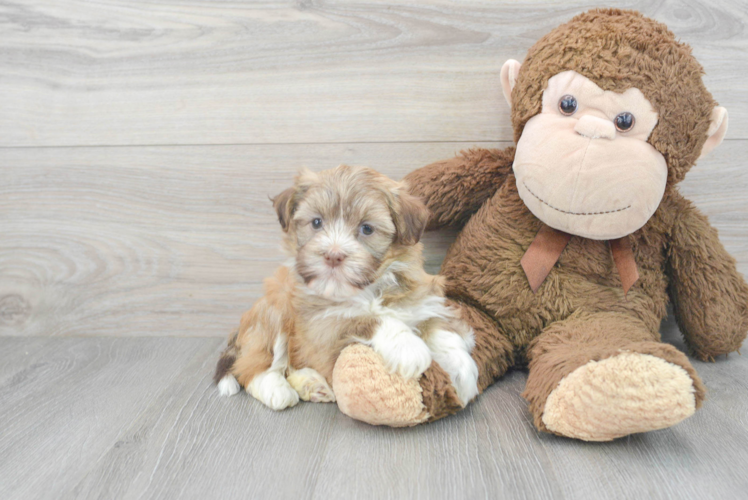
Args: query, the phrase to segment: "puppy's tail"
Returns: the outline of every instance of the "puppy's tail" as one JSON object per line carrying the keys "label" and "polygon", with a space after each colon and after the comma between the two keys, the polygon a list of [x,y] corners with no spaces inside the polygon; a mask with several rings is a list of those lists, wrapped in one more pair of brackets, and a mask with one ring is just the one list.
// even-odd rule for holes
{"label": "puppy's tail", "polygon": [[214,383],[218,384],[221,379],[230,372],[238,356],[238,349],[236,345],[236,341],[238,336],[239,330],[237,329],[229,336],[228,345],[221,355],[217,364],[215,373],[213,379]]}

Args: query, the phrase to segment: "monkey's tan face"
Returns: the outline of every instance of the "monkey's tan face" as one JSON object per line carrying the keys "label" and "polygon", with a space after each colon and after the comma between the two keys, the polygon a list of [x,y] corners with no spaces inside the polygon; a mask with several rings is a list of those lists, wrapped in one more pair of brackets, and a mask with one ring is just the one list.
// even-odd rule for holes
{"label": "monkey's tan face", "polygon": [[638,89],[630,89],[621,94],[602,90],[592,81],[573,71],[566,71],[551,78],[543,95],[542,111],[527,122],[518,143],[513,167],[520,197],[534,215],[551,227],[576,235],[599,240],[619,238],[640,229],[655,212],[663,196],[667,179],[667,167],[664,157],[647,141],[659,118],[649,102]]}

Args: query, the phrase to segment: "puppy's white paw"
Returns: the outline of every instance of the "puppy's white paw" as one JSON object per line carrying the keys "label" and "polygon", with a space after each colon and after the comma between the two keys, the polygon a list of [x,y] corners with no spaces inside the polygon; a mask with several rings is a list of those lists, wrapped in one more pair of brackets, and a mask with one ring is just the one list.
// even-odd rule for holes
{"label": "puppy's white paw", "polygon": [[464,406],[478,395],[478,368],[470,353],[474,344],[472,333],[470,338],[464,339],[456,333],[444,330],[435,330],[428,338],[427,344],[435,361],[448,373],[459,398]]}
{"label": "puppy's white paw", "polygon": [[219,395],[224,396],[232,396],[236,394],[240,391],[241,387],[235,377],[231,374],[227,374],[221,379],[217,385]]}
{"label": "puppy's white paw", "polygon": [[254,377],[247,388],[247,391],[254,397],[273,410],[281,410],[296,405],[299,400],[299,395],[291,386],[283,375],[278,370],[269,370]]}
{"label": "puppy's white paw", "polygon": [[297,392],[302,400],[314,402],[336,402],[334,393],[332,389],[328,384],[324,377],[315,370],[310,368],[305,368],[291,372],[287,379],[290,384]]}
{"label": "puppy's white paw", "polygon": [[424,341],[419,337],[406,325],[400,321],[389,318],[384,318],[369,343],[372,348],[382,356],[389,370],[397,373],[406,378],[417,378],[430,366],[432,359],[428,348]]}

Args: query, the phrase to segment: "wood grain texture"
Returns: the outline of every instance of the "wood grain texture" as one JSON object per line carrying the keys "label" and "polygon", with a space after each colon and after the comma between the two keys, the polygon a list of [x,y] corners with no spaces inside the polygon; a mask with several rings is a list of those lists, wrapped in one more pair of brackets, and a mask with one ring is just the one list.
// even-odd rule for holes
{"label": "wood grain texture", "polygon": [[[330,2],[314,1],[259,3],[248,1],[104,0],[93,3],[81,0],[7,0],[0,2],[0,146],[199,144],[443,141],[495,141],[512,139],[507,107],[499,87],[499,71],[506,58],[523,59],[529,47],[543,34],[576,14],[601,4],[594,0],[530,2],[472,0],[456,2]],[[615,5],[638,10],[665,23],[679,37],[690,44],[706,71],[706,86],[731,113],[730,138],[748,139],[748,96],[744,68],[748,67],[748,9],[745,2],[689,0],[658,1],[626,0]]]}
{"label": "wood grain texture", "polygon": [[[748,356],[732,356],[709,363],[694,362],[709,391],[703,410],[676,427],[603,444],[585,443],[537,433],[521,396],[527,375],[513,370],[463,412],[435,423],[410,429],[374,428],[347,418],[333,405],[302,404],[282,413],[272,412],[245,394],[220,399],[209,379],[227,333],[261,292],[261,281],[284,259],[279,253],[280,230],[267,197],[285,189],[299,165],[321,170],[342,163],[369,165],[395,178],[470,146],[507,147],[511,138],[508,110],[498,85],[500,67],[507,58],[522,59],[530,46],[552,27],[599,3],[592,1],[343,1],[145,0],[0,0],[0,498],[4,499],[337,498],[563,498],[568,499],[633,498],[742,498],[748,489]],[[748,170],[745,165],[748,142],[748,3],[727,0],[625,0],[615,6],[637,9],[667,24],[693,51],[706,70],[705,84],[730,113],[729,141],[693,169],[681,188],[711,219],[742,272],[748,274]],[[455,233],[447,231],[426,236],[427,269],[435,273]],[[666,340],[685,348],[672,318],[662,326]]]}
{"label": "wood grain texture", "polygon": [[[268,197],[288,187],[301,164],[320,171],[343,162],[369,164],[397,178],[426,162],[453,155],[461,144],[428,144],[424,145],[348,145],[224,147],[0,149],[0,161],[4,166],[0,193],[0,283],[0,335],[170,335],[225,336],[241,315],[262,292],[261,283],[284,259],[279,250],[282,233]],[[450,234],[428,236],[429,269],[436,273]]]}
{"label": "wood grain texture", "polygon": [[[0,335],[225,336],[243,312],[262,294],[261,283],[284,258],[279,251],[281,232],[268,197],[285,189],[300,164],[320,171],[344,162],[370,165],[395,178],[429,162],[453,156],[463,144],[421,144],[280,145],[264,146],[0,149],[0,162],[4,165],[0,201]],[[745,195],[748,177],[743,160],[748,141],[729,141],[694,168],[683,185],[683,192],[710,216],[728,250],[737,258],[741,272],[748,272],[748,199]],[[428,269],[435,273],[455,233],[447,231],[426,236]]]}
{"label": "wood grain texture", "polygon": [[0,438],[0,499],[59,498],[87,473],[110,448],[122,446],[118,441],[122,430],[153,404],[160,406],[172,397],[166,390],[181,383],[195,384],[194,375],[208,373],[213,366],[204,363],[222,343],[217,339],[21,339],[0,337],[0,420],[2,427]]}
{"label": "wood grain texture", "polygon": [[[0,417],[5,424],[0,437],[0,496],[4,499],[34,499],[291,498],[309,499],[376,498],[440,499],[445,498],[577,499],[622,498],[740,498],[748,487],[744,464],[748,463],[748,436],[745,419],[748,357],[733,357],[713,363],[694,362],[710,390],[705,406],[695,416],[672,428],[605,443],[585,443],[536,432],[521,394],[527,376],[521,371],[510,372],[461,413],[434,423],[406,429],[367,426],[343,416],[333,404],[303,403],[287,411],[273,412],[243,393],[231,398],[220,398],[210,381],[212,366],[221,347],[219,339],[5,338],[0,339]],[[675,323],[668,321],[663,328],[666,340],[682,345]]]}

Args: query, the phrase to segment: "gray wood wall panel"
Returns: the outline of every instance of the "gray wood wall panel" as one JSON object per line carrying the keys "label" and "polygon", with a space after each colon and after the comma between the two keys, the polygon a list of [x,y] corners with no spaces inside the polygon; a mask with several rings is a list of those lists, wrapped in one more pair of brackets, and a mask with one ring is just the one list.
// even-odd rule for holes
{"label": "gray wood wall panel", "polygon": [[[463,148],[463,144],[438,144],[191,147],[0,149],[4,183],[0,184],[0,226],[4,236],[0,241],[0,335],[168,335],[223,336],[238,322],[239,315],[262,293],[261,283],[284,258],[279,251],[282,233],[268,198],[291,185],[293,175],[302,164],[319,171],[343,163],[367,164],[398,178],[421,164],[450,156]],[[429,269],[436,273],[451,232],[428,236]]]}
{"label": "gray wood wall panel", "polygon": [[[467,145],[456,143],[412,144],[366,144],[158,147],[0,149],[3,182],[0,186],[0,226],[4,236],[0,241],[0,334],[8,335],[223,336],[236,324],[240,315],[262,292],[261,283],[284,258],[278,251],[282,234],[268,198],[289,186],[294,173],[302,164],[318,171],[342,163],[367,164],[397,178],[432,161],[450,157]],[[728,141],[692,170],[681,190],[710,216],[728,250],[737,258],[741,272],[748,272],[748,199],[745,195],[748,174],[742,162],[748,141]],[[445,231],[425,237],[428,270],[435,273],[455,232]],[[505,146],[509,143],[478,143],[484,147]]]}
{"label": "gray wood wall panel", "polygon": [[4,367],[0,385],[0,457],[0,499],[59,498],[68,491],[112,448],[120,447],[119,436],[125,426],[153,405],[159,407],[172,396],[165,390],[176,384],[190,383],[189,378],[212,368],[213,354],[221,343],[218,339],[40,339],[28,339],[1,337],[0,342],[0,365]]}
{"label": "gray wood wall panel", "polygon": [[[540,2],[521,1],[410,2],[228,2],[109,0],[97,2],[42,0],[0,2],[3,24],[0,33],[0,146],[367,142],[512,140],[508,110],[499,86],[499,71],[506,58],[523,59],[528,48],[541,36],[576,13],[601,4],[591,0]],[[707,71],[706,83],[719,102],[731,109],[731,138],[748,139],[748,94],[740,68],[748,67],[748,53],[745,49],[748,12],[744,1],[632,1],[614,2],[616,6],[637,9],[667,24],[677,35],[690,44]]]}

